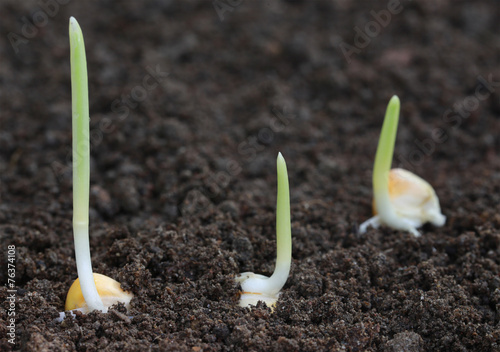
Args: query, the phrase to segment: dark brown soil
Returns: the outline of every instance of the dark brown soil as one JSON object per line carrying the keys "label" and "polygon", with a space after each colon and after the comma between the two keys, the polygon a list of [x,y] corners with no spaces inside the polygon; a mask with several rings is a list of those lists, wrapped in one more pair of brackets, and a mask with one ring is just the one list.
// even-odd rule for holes
{"label": "dark brown soil", "polygon": [[[212,1],[61,1],[28,1],[6,0],[0,3],[0,231],[2,259],[0,298],[0,350],[59,351],[500,351],[500,6],[499,1],[343,1],[216,1],[217,11]],[[92,139],[91,182],[91,245],[94,271],[113,277],[135,294],[129,315],[119,306],[108,314],[94,313],[57,323],[53,321],[64,308],[65,295],[76,275],[72,238],[71,119],[68,19],[73,14],[84,30],[88,56]],[[445,227],[423,226],[421,238],[382,227],[359,237],[355,228],[371,215],[371,170],[386,103],[394,93],[401,97],[402,109],[394,164],[411,170],[433,184],[447,219]],[[238,288],[232,278],[241,271],[272,274],[275,255],[276,156],[280,150],[287,160],[291,190],[294,265],[274,314],[263,305],[251,310],[237,307]],[[16,246],[15,345],[8,342],[9,308],[6,267],[9,244]],[[360,37],[366,28],[373,37]]]}

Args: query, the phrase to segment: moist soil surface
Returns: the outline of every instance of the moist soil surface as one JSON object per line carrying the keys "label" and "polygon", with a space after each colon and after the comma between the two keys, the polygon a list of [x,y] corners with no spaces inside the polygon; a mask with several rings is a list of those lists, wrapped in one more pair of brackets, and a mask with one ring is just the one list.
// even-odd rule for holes
{"label": "moist soil surface", "polygon": [[[57,351],[500,351],[500,24],[500,4],[496,1],[243,1],[48,2],[6,0],[0,3],[0,203],[1,269],[0,350]],[[56,322],[76,273],[72,229],[71,112],[68,17],[76,16],[85,35],[89,75],[91,142],[90,240],[94,272],[110,276],[135,295],[128,313],[121,304],[104,314],[95,312]],[[447,220],[444,226],[423,225],[420,237],[383,227],[358,235],[359,224],[372,216],[372,166],[386,104],[394,93],[403,101],[393,166],[404,167],[427,180],[435,189]],[[293,247],[293,268],[274,311],[262,304],[252,309],[237,307],[239,288],[233,277],[246,270],[270,276],[275,264],[276,155],[281,151],[287,162],[290,182]],[[14,294],[7,287],[8,246],[15,246]],[[14,317],[14,335],[8,326]]]}

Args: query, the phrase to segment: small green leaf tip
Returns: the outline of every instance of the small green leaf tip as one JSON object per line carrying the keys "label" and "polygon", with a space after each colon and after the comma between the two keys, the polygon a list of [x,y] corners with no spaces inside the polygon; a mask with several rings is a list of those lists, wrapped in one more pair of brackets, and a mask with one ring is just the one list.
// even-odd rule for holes
{"label": "small green leaf tip", "polygon": [[281,161],[285,162],[284,158],[281,153],[280,151],[278,154],[277,160],[280,161]]}
{"label": "small green leaf tip", "polygon": [[69,29],[70,41],[80,42],[80,38],[84,39],[83,38],[83,35],[80,27],[79,24],[76,19],[72,16],[71,16],[69,20]]}

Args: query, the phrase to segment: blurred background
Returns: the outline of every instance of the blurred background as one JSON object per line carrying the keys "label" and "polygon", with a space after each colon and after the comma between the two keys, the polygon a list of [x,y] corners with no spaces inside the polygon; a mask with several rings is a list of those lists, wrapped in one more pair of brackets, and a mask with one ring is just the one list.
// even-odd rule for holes
{"label": "blurred background", "polygon": [[[122,201],[98,212],[109,217],[120,211],[159,210],[172,219],[178,216],[178,207],[186,193],[172,188],[197,188],[213,202],[220,203],[241,179],[273,178],[276,153],[282,151],[298,181],[295,196],[337,201],[344,191],[334,184],[349,180],[355,186],[346,199],[369,196],[372,161],[385,106],[393,93],[400,96],[403,108],[394,162],[442,185],[455,172],[469,170],[476,161],[488,162],[498,169],[499,53],[498,3],[494,1],[418,1],[221,1],[76,2],[78,1],[2,1],[0,14],[1,150],[2,197],[6,198],[6,180],[11,188],[6,200],[46,206],[47,192],[55,196],[67,191],[71,177],[70,159],[71,117],[69,54],[67,29],[69,15],[77,18],[84,32],[88,62],[94,195],[99,198],[101,189]],[[33,195],[25,183],[34,181],[37,186]]]}
{"label": "blurred background", "polygon": [[[52,350],[97,348],[137,350],[149,345],[162,350],[228,349],[307,350],[398,350],[398,343],[411,341],[430,350],[493,350],[498,344],[498,273],[500,213],[500,1],[403,0],[363,1],[252,1],[248,0],[154,1],[1,0],[0,5],[0,243],[16,245],[19,341],[26,348]],[[141,298],[133,301],[132,323],[108,314],[96,328],[94,318],[81,318],[71,327],[50,323],[63,308],[66,292],[76,275],[72,240],[71,105],[68,23],[70,15],[78,19],[85,38],[88,65],[91,126],[91,245],[94,270],[112,277]],[[372,215],[371,171],[386,105],[395,93],[403,102],[393,164],[419,174],[435,188],[448,223],[443,227],[423,226],[421,238],[383,228],[359,238],[356,227]],[[291,191],[294,266],[276,315],[261,308],[248,312],[234,307],[238,289],[232,278],[237,272],[252,271],[268,275],[274,268],[275,249],[276,157],[280,150],[287,161]],[[1,269],[0,282],[6,282],[6,270]],[[0,295],[5,302],[6,291],[2,284]]]}

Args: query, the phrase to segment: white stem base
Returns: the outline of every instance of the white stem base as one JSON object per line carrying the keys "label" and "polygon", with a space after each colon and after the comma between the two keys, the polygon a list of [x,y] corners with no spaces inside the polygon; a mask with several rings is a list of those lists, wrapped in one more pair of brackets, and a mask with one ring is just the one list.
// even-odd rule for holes
{"label": "white stem base", "polygon": [[79,223],[75,222],[73,225],[74,231],[75,253],[78,276],[80,281],[82,294],[90,311],[94,310],[98,310],[103,312],[107,312],[107,307],[105,307],[98,293],[94,280],[92,268],[89,244],[88,223]]}
{"label": "white stem base", "polygon": [[272,308],[276,303],[279,297],[281,287],[277,291],[271,279],[267,276],[256,274],[252,272],[246,272],[239,275],[235,279],[236,282],[240,283],[242,290],[239,305],[242,307],[248,307],[252,305],[256,305],[260,301],[264,302],[267,306]]}

